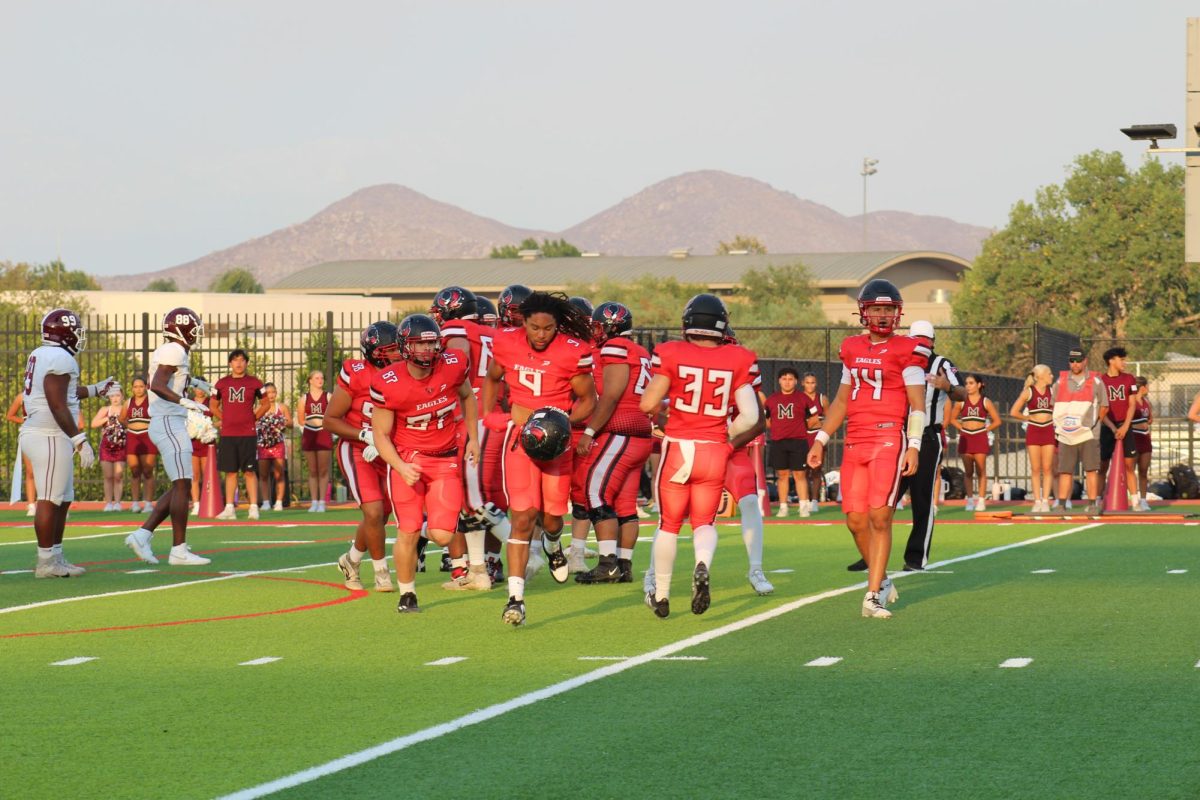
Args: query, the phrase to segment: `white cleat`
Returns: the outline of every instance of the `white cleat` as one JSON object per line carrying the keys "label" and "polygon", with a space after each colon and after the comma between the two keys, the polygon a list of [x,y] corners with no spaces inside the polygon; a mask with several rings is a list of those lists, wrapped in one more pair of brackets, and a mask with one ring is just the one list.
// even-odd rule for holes
{"label": "white cleat", "polygon": [[351,561],[347,553],[343,553],[338,559],[337,564],[345,579],[344,586],[349,589],[354,590],[363,590],[363,585],[360,578],[360,569],[361,563],[355,563]]}
{"label": "white cleat", "polygon": [[168,564],[175,566],[200,566],[210,564],[211,560],[191,552],[190,545],[185,544],[172,547],[169,555]]}
{"label": "white cleat", "polygon": [[248,512],[248,518],[251,520],[259,520],[259,507],[256,505],[250,505]]}
{"label": "white cleat", "polygon": [[374,588],[376,592],[385,593],[390,593],[396,591],[392,581],[389,570],[387,568],[374,570]]}
{"label": "white cleat", "polygon": [[656,590],[656,580],[654,572],[652,570],[648,570],[644,573],[643,588],[643,593],[647,595],[653,595]]}
{"label": "white cleat", "polygon": [[80,566],[75,565],[65,559],[64,555],[60,553],[55,556],[61,566],[65,568],[68,572],[70,577],[79,577],[86,573],[86,569]]}
{"label": "white cleat", "polygon": [[158,564],[159,560],[153,555],[150,536],[139,536],[140,531],[135,531],[127,536],[124,541],[127,547],[131,549],[139,559],[149,564]]}
{"label": "white cleat", "polygon": [[488,573],[486,565],[470,565],[466,577],[466,589],[474,591],[491,591],[493,584],[491,578]]}
{"label": "white cleat", "polygon": [[776,518],[786,518],[788,515],[788,505],[785,503],[781,503],[776,514]]}
{"label": "white cleat", "polygon": [[36,578],[67,578],[71,577],[70,571],[56,557],[52,556],[44,559],[39,556],[34,573]]}
{"label": "white cleat", "polygon": [[881,585],[878,597],[881,605],[885,607],[890,604],[895,603],[898,599],[898,593],[891,579],[885,577]]}
{"label": "white cleat", "polygon": [[227,505],[215,518],[219,520],[235,520],[237,519],[235,506]]}
{"label": "white cleat", "polygon": [[873,618],[884,619],[891,618],[892,614],[881,603],[879,597],[876,593],[867,592],[862,603],[862,616],[866,618]]}
{"label": "white cleat", "polygon": [[579,550],[572,546],[568,552],[568,570],[569,574],[584,572],[589,571],[586,562],[586,552]]}
{"label": "white cleat", "polygon": [[757,594],[761,596],[772,594],[776,588],[766,577],[762,569],[758,568],[749,572],[748,577],[750,584]]}

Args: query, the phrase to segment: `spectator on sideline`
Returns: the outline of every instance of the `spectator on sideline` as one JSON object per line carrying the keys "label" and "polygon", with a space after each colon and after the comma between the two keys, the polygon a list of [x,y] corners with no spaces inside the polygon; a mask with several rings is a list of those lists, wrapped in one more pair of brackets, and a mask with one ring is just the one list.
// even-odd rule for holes
{"label": "spectator on sideline", "polygon": [[[965,507],[967,511],[986,511],[987,479],[986,458],[990,451],[989,434],[1001,425],[1000,417],[992,401],[984,395],[985,385],[980,375],[972,374],[967,376],[964,383],[967,393],[966,399],[954,404],[950,418],[951,424],[959,430],[959,453],[962,459],[968,496]],[[972,498],[971,491],[973,484],[977,486],[976,493]]]}
{"label": "spectator on sideline", "polygon": [[[1132,420],[1131,405],[1138,386],[1134,376],[1124,371],[1128,351],[1121,347],[1112,347],[1102,355],[1107,369],[1099,378],[1105,386],[1110,413],[1102,421],[1100,432],[1100,446],[1099,497],[1104,497],[1109,465],[1114,452],[1119,449],[1124,460],[1127,488],[1131,492],[1136,491],[1137,483],[1136,471],[1137,455],[1133,438],[1129,432]],[[1134,496],[1133,506],[1139,505],[1140,497]]]}
{"label": "spectator on sideline", "polygon": [[786,367],[779,371],[777,380],[780,389],[765,399],[767,429],[770,441],[768,464],[775,470],[779,504],[776,516],[782,518],[788,516],[789,480],[795,486],[800,517],[809,517],[811,513],[807,476],[805,470],[808,450],[807,399],[803,392],[797,392],[798,374],[794,368]]}
{"label": "spectator on sideline", "polygon": [[[1087,512],[1091,516],[1101,512],[1098,471],[1100,466],[1099,428],[1108,411],[1107,391],[1097,374],[1086,369],[1086,359],[1081,350],[1073,349],[1068,354],[1069,370],[1061,373],[1051,388],[1051,393],[1054,400],[1053,414],[1058,450],[1056,469],[1059,483],[1057,497],[1063,500],[1066,509],[1071,509],[1072,481],[1077,467],[1082,464],[1087,492],[1090,502]],[[1057,498],[1051,510],[1060,508]]]}
{"label": "spectator on sideline", "polygon": [[214,417],[221,433],[217,449],[218,469],[224,473],[226,506],[217,519],[234,520],[236,516],[234,501],[239,473],[243,474],[249,508],[249,519],[259,519],[258,497],[256,421],[270,408],[263,394],[263,382],[247,372],[248,354],[243,348],[231,350],[228,359],[230,373],[215,384],[212,406]]}
{"label": "spectator on sideline", "polygon": [[[191,498],[192,502],[191,515],[196,517],[200,511],[200,502],[201,488],[204,483],[205,468],[208,456],[208,444],[196,439],[192,439],[192,451],[193,479],[191,485]],[[211,419],[213,418],[212,399],[204,389],[199,386],[191,386],[192,400],[205,408],[205,416]]]}
{"label": "spectator on sideline", "polygon": [[101,435],[99,458],[103,472],[105,511],[121,511],[121,501],[126,458],[126,433],[121,421],[124,399],[123,393],[118,389],[113,388],[108,394],[109,404],[98,410],[91,423],[91,428],[102,428]]}
{"label": "spectator on sideline", "polygon": [[275,383],[269,382],[263,386],[263,396],[269,410],[258,418],[256,425],[258,472],[263,495],[262,510],[271,510],[271,500],[268,495],[269,478],[273,483],[275,494],[274,510],[281,511],[286,488],[284,478],[284,463],[286,455],[285,431],[293,426],[290,412],[286,405],[277,402],[278,392]]}
{"label": "spectator on sideline", "polygon": [[[805,408],[806,436],[807,447],[810,448],[825,418],[825,410],[829,404],[828,396],[818,392],[818,381],[815,373],[807,372],[802,378]],[[816,514],[819,510],[819,499],[821,490],[824,484],[824,475],[823,470],[808,467],[806,459],[805,467],[811,511]]]}
{"label": "spectator on sideline", "polygon": [[1034,498],[1032,513],[1049,512],[1054,472],[1055,438],[1053,419],[1053,399],[1050,389],[1054,375],[1046,364],[1037,364],[1026,378],[1024,389],[1015,401],[1009,411],[1011,417],[1026,424],[1025,437],[1031,473],[1031,485]]}
{"label": "spectator on sideline", "polygon": [[[27,455],[22,453],[23,470],[27,511],[26,516],[33,517],[36,512],[36,491],[34,477],[31,465]],[[6,415],[6,420],[20,426],[25,420],[24,406],[24,393],[19,393],[14,399],[9,408]]]}
{"label": "spectator on sideline", "polygon": [[329,481],[332,452],[332,436],[323,426],[324,416],[332,396],[324,389],[325,377],[323,371],[315,370],[308,377],[308,389],[297,404],[295,411],[295,425],[303,427],[301,446],[307,464],[310,495],[310,512],[324,512]]}
{"label": "spectator on sideline", "polygon": [[131,482],[131,512],[150,511],[155,494],[155,470],[158,452],[149,436],[150,416],[150,399],[147,394],[147,385],[144,376],[136,376],[131,383],[131,395],[120,419],[127,429],[126,456]]}
{"label": "spectator on sideline", "polygon": [[1152,448],[1150,428],[1152,417],[1152,410],[1148,395],[1148,379],[1139,375],[1136,379],[1137,389],[1133,403],[1131,430],[1137,454],[1137,465],[1138,483],[1133,487],[1139,499],[1134,510],[1145,512],[1151,510],[1147,500],[1148,488],[1148,472],[1152,457]]}

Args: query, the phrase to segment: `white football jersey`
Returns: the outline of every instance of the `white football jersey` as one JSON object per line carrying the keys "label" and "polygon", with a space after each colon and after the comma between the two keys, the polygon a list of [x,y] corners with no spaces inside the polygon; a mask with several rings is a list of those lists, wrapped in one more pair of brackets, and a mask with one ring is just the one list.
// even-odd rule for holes
{"label": "white football jersey", "polygon": [[77,396],[80,372],[78,362],[65,348],[55,345],[43,345],[34,350],[28,357],[23,384],[23,403],[26,417],[21,430],[42,433],[64,433],[51,414],[44,390],[44,382],[47,375],[69,375],[66,401],[71,417],[77,420],[80,412],[80,402]]}
{"label": "white football jersey", "polygon": [[[169,366],[177,368],[168,381],[168,388],[185,398],[189,375],[189,361],[187,351],[178,342],[168,341],[157,348],[150,356],[148,378],[152,382],[159,366]],[[150,390],[148,394],[150,399],[149,404],[151,418],[171,416],[187,417],[188,411],[177,403],[166,401]]]}

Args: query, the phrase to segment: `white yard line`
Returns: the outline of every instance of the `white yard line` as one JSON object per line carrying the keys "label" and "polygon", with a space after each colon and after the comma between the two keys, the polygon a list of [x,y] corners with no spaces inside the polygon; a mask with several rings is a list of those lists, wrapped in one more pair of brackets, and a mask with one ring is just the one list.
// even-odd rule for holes
{"label": "white yard line", "polygon": [[244,662],[240,662],[238,666],[255,666],[268,664],[282,660],[281,657],[262,657]]}
{"label": "white yard line", "polygon": [[446,657],[425,663],[425,666],[447,666],[467,660],[467,657]]}
{"label": "white yard line", "polygon": [[[784,615],[803,607],[865,588],[865,581],[801,598],[720,627],[663,646],[640,655],[601,667],[586,673],[459,717],[289,775],[223,796],[217,800],[250,800],[304,784],[486,721],[628,670]],[[1017,548],[1045,542],[1097,527],[1103,523],[1093,522],[1062,531],[930,564],[935,567],[981,558]],[[893,580],[922,573],[894,573]]]}
{"label": "white yard line", "polygon": [[832,666],[842,661],[842,657],[822,656],[805,663],[804,666],[811,667],[823,667]]}
{"label": "white yard line", "polygon": [[1001,668],[1023,668],[1029,665],[1033,660],[1032,658],[1020,657],[1006,659],[998,665]]}
{"label": "white yard line", "polygon": [[84,657],[76,657],[52,663],[51,666],[73,666],[78,665],[92,661],[97,660],[97,657]]}

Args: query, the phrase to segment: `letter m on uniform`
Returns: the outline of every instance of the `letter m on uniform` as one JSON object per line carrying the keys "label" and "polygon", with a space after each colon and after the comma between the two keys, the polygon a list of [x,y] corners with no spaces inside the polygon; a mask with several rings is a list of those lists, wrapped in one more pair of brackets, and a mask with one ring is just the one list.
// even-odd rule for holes
{"label": "letter m on uniform", "polygon": [[1118,386],[1109,386],[1108,399],[1111,401],[1124,401],[1126,398],[1126,388],[1123,384]]}
{"label": "letter m on uniform", "polygon": [[229,395],[228,402],[233,403],[245,403],[245,387],[231,387],[229,390]]}
{"label": "letter m on uniform", "polygon": [[778,406],[777,415],[778,419],[795,419],[794,408],[794,404],[789,403],[787,404],[781,404]]}

